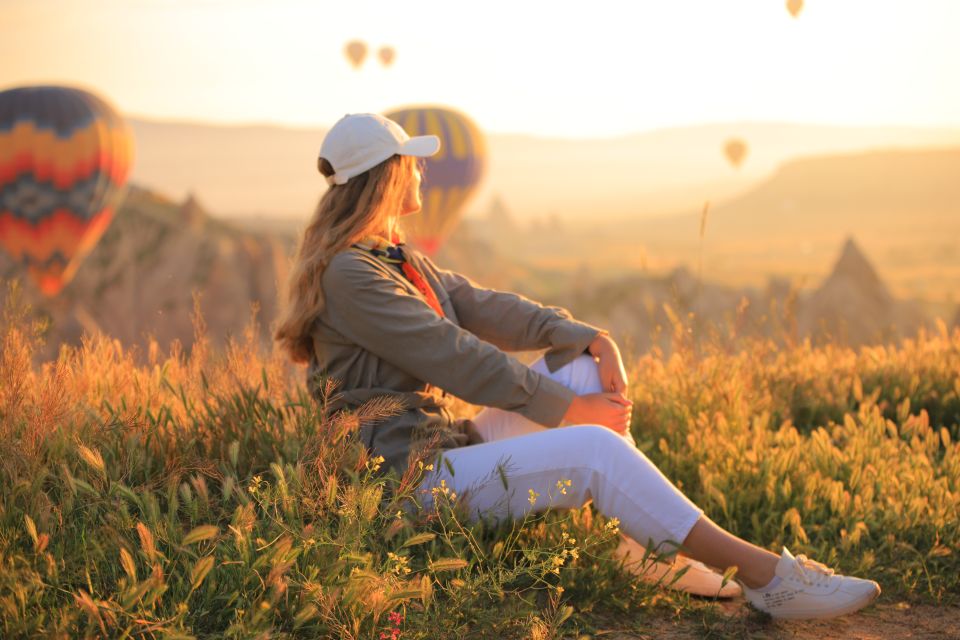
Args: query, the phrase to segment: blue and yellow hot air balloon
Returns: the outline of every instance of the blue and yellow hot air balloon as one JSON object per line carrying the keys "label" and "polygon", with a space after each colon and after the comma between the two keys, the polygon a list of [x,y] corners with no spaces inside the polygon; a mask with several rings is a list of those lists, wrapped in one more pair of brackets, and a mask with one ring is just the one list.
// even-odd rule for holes
{"label": "blue and yellow hot air balloon", "polygon": [[438,154],[426,159],[422,189],[423,205],[420,213],[403,218],[404,228],[410,241],[426,253],[434,254],[456,225],[465,203],[473,193],[485,170],[487,153],[485,137],[475,123],[462,113],[449,108],[430,106],[396,109],[384,115],[398,123],[411,136],[436,134],[442,142]]}
{"label": "blue and yellow hot air balloon", "polygon": [[49,296],[56,295],[73,276],[80,263],[95,245],[110,224],[132,161],[133,139],[127,124],[104,100],[84,90],[57,86],[18,87],[0,93],[0,246],[25,268],[43,293]]}

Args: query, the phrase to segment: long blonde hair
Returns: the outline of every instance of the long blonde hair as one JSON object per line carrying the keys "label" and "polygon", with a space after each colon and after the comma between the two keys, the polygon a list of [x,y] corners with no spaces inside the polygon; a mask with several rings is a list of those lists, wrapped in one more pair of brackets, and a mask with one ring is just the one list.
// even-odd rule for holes
{"label": "long blonde hair", "polygon": [[[321,198],[301,238],[288,281],[287,304],[281,313],[274,338],[295,362],[308,362],[312,353],[311,324],[324,308],[324,297],[321,285],[322,276],[332,257],[368,234],[385,227],[391,216],[398,216],[416,167],[417,158],[395,155],[367,171],[351,178],[344,185],[332,185]],[[327,160],[319,158],[318,169],[325,176],[333,175],[334,169]]]}

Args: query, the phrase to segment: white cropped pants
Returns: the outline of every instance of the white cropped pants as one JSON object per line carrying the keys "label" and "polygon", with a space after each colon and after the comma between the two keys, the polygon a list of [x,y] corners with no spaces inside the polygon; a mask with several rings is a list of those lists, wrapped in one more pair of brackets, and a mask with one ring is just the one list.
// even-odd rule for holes
{"label": "white cropped pants", "polygon": [[[472,517],[516,518],[550,508],[580,508],[589,498],[603,515],[620,519],[620,531],[642,544],[664,545],[657,550],[666,553],[683,542],[703,512],[675,487],[637,447],[629,432],[622,436],[606,427],[598,425],[580,425],[546,428],[518,414],[494,408],[486,408],[473,419],[484,443],[444,451],[431,471],[423,480],[420,493],[426,506],[432,502],[431,489],[445,482],[445,486],[467,501]],[[583,355],[551,374],[541,358],[530,367],[581,394],[601,392],[596,362],[589,355]]]}

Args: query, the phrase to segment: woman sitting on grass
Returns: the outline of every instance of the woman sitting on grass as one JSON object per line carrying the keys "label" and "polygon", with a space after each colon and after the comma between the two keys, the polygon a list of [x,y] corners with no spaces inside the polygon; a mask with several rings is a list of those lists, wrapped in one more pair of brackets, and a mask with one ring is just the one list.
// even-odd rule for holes
{"label": "woman sitting on grass", "polygon": [[[372,453],[402,474],[412,459],[443,455],[420,484],[427,501],[440,484],[467,498],[473,516],[517,517],[551,507],[578,508],[590,498],[603,515],[617,518],[629,539],[661,545],[678,544],[692,559],[720,569],[734,566],[746,597],[756,608],[781,618],[826,618],[857,611],[881,592],[876,582],[838,575],[823,565],[783,549],[781,557],[736,537],[712,522],[636,448],[629,433],[631,401],[625,397],[626,379],[618,347],[605,331],[576,320],[564,309],[542,306],[522,296],[481,288],[464,276],[439,268],[427,257],[399,244],[398,219],[421,209],[418,158],[433,155],[440,147],[436,136],[409,137],[397,123],[375,114],[354,114],[340,119],[323,140],[318,164],[329,185],[303,235],[290,279],[289,304],[275,336],[297,362],[308,362],[312,382],[320,372],[339,381],[337,407],[356,407],[375,397],[390,396],[402,402],[406,410],[393,418],[360,428],[360,436]],[[720,577],[697,563],[687,563],[695,571],[690,590],[722,595]],[[451,394],[485,408],[472,420],[459,420],[450,412]],[[504,352],[548,349],[543,358],[529,368]],[[569,490],[552,492],[560,481]]]}

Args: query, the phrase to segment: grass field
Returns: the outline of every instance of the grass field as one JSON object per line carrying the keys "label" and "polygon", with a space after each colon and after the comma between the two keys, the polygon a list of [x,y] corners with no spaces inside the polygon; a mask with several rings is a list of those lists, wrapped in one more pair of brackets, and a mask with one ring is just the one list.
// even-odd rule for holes
{"label": "grass field", "polygon": [[[201,319],[197,319],[198,342],[188,355],[175,344],[131,354],[110,338],[89,336],[80,349],[63,348],[57,361],[38,364],[32,359],[43,332],[11,294],[0,332],[0,637],[294,638],[577,637],[611,629],[637,632],[691,624],[716,636],[725,627],[717,607],[649,586],[624,572],[613,558],[617,526],[587,506],[577,510],[544,514],[516,523],[466,523],[456,499],[440,494],[436,512],[415,508],[417,465],[403,479],[379,474],[376,463],[352,439],[360,420],[374,419],[383,408],[331,416],[304,392],[300,371],[257,345],[253,329],[219,354],[208,349]],[[960,588],[960,331],[934,333],[899,345],[854,351],[797,344],[781,351],[768,342],[750,341],[735,351],[721,340],[700,343],[678,326],[670,358],[654,352],[630,362],[633,431],[647,454],[722,526],[773,550],[783,544],[849,572],[881,581],[885,600],[946,607],[957,604]]]}

